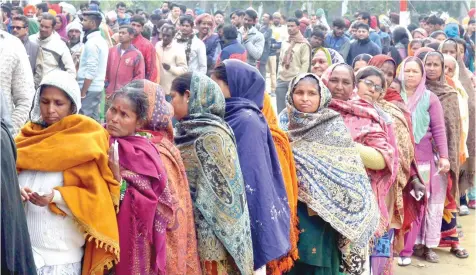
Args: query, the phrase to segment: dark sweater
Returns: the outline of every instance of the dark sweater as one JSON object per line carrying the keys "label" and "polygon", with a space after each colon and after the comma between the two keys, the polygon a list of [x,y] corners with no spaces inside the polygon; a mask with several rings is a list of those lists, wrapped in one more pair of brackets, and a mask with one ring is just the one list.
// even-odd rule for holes
{"label": "dark sweater", "polygon": [[359,55],[360,54],[369,54],[373,56],[380,54],[381,54],[381,48],[377,46],[374,42],[370,41],[370,39],[366,38],[368,39],[360,40],[356,40],[352,42],[350,48],[349,53],[347,59],[347,64],[352,64],[355,57]]}

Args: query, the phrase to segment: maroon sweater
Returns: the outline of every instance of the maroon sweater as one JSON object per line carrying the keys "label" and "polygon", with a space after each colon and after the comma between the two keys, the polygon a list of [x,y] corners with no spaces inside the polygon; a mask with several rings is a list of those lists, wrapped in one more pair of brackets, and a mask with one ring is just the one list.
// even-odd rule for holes
{"label": "maroon sweater", "polygon": [[145,66],[144,59],[140,51],[131,45],[121,56],[120,44],[115,47],[110,48],[107,65],[106,78],[106,86],[107,84],[106,93],[108,97],[116,91],[133,80],[138,79],[145,79]]}

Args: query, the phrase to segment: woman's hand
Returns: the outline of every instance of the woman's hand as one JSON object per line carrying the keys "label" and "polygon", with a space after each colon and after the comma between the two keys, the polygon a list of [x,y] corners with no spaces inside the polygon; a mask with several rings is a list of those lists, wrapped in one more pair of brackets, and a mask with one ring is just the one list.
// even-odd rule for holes
{"label": "woman's hand", "polygon": [[420,191],[422,195],[426,194],[426,186],[422,183],[421,182],[419,178],[415,178],[417,179],[412,180],[414,194],[419,197]]}
{"label": "woman's hand", "polygon": [[438,169],[440,172],[441,173],[445,173],[449,172],[450,168],[450,164],[448,160],[449,159],[444,158],[440,158],[438,162]]}
{"label": "woman's hand", "polygon": [[29,201],[30,199],[30,198],[32,191],[29,187],[23,187],[25,188],[20,188],[21,198],[22,196],[22,201]]}
{"label": "woman's hand", "polygon": [[48,205],[52,202],[54,196],[54,192],[53,190],[50,194],[42,196],[41,197],[38,193],[34,192],[30,194],[30,198],[29,201],[34,204],[41,207],[44,207]]}
{"label": "woman's hand", "polygon": [[111,170],[116,181],[120,182],[122,177],[121,177],[119,160],[114,159],[114,146],[110,146],[108,154],[109,155],[108,164],[108,165]]}

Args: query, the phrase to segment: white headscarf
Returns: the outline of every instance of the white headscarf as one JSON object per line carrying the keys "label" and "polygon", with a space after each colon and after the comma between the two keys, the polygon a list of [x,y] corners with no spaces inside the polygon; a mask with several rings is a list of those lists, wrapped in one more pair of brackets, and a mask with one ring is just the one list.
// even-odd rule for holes
{"label": "white headscarf", "polygon": [[81,94],[79,86],[76,80],[68,73],[64,71],[57,69],[47,74],[42,80],[35,94],[32,108],[30,112],[30,120],[34,123],[43,124],[44,122],[41,116],[40,105],[40,94],[42,90],[43,86],[53,86],[63,91],[71,101],[73,105],[73,114],[78,114],[81,107]]}

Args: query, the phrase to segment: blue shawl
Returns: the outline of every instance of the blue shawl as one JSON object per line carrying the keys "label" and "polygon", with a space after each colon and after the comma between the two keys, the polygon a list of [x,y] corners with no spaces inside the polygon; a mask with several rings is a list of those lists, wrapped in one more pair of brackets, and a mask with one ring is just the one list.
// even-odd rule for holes
{"label": "blue shawl", "polygon": [[251,229],[253,244],[254,264],[256,270],[271,261],[286,255],[290,248],[290,211],[283,179],[277,154],[269,127],[261,111],[264,99],[265,82],[257,69],[243,62],[236,60],[225,60],[225,65],[231,98],[226,99],[226,108],[225,119],[232,128],[236,138],[239,157],[244,179],[251,221]]}

